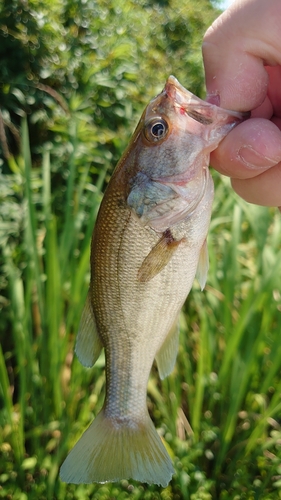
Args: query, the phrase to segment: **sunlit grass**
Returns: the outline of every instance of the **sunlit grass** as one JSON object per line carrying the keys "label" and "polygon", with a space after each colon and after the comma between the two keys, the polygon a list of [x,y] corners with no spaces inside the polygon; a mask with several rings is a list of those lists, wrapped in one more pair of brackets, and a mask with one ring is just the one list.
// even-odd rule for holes
{"label": "sunlit grass", "polygon": [[13,337],[6,352],[0,351],[1,408],[0,415],[0,498],[27,499],[162,499],[281,499],[281,436],[280,425],[281,403],[281,345],[280,341],[281,313],[280,275],[281,267],[281,217],[276,211],[248,205],[233,194],[227,180],[216,179],[216,193],[209,239],[210,269],[206,290],[202,293],[196,282],[181,316],[181,338],[177,364],[171,376],[160,383],[157,370],[153,368],[148,387],[148,407],[153,419],[174,462],[176,473],[167,489],[126,481],[111,485],[65,485],[58,478],[59,466],[74,443],[102,406],[104,395],[104,357],[100,358],[93,369],[84,369],[73,355],[74,341],[87,291],[89,276],[90,239],[101,196],[105,173],[101,172],[95,187],[90,182],[90,164],[78,169],[76,123],[72,123],[69,132],[72,153],[64,196],[65,202],[64,215],[58,216],[53,205],[52,158],[48,150],[43,152],[41,168],[35,173],[31,168],[27,127],[24,121],[22,132],[22,158],[18,169],[24,181],[23,244],[24,262],[19,263],[13,243],[9,241],[2,248],[8,285],[11,331],[6,332]]}

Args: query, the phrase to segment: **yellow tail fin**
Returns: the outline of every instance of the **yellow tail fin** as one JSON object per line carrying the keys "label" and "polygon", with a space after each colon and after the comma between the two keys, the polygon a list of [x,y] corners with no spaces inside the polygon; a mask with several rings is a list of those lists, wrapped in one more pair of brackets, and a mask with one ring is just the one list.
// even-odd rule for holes
{"label": "yellow tail fin", "polygon": [[135,423],[131,419],[107,418],[102,411],[87,429],[71,451],[62,465],[60,475],[62,481],[75,484],[96,482],[101,483],[118,481],[122,479],[132,479],[142,482],[159,484],[163,487],[167,486],[174,472],[170,458],[149,416],[141,423]]}

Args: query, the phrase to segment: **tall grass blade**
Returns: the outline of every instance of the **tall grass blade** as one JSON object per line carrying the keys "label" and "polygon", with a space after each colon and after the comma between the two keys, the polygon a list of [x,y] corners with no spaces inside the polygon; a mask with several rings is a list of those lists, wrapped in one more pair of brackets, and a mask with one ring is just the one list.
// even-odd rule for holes
{"label": "tall grass blade", "polygon": [[3,430],[4,430],[6,424],[10,427],[9,434],[8,434],[14,454],[15,460],[18,465],[22,462],[24,454],[24,449],[21,428],[22,423],[15,420],[15,414],[13,404],[9,379],[6,367],[5,360],[3,353],[1,343],[0,345],[0,378],[1,382],[0,387],[0,393],[3,399],[5,411],[4,418],[2,416],[0,424]]}
{"label": "tall grass blade", "polygon": [[7,273],[9,281],[9,292],[11,304],[11,310],[13,318],[13,329],[12,331],[14,343],[14,349],[18,370],[19,386],[18,407],[15,408],[9,398],[5,386],[7,382],[5,375],[4,367],[2,368],[3,378],[3,389],[6,395],[7,410],[9,414],[9,419],[12,424],[12,429],[14,433],[12,437],[12,442],[14,445],[14,451],[16,460],[21,463],[24,457],[25,447],[24,424],[24,420],[26,412],[26,398],[27,388],[30,382],[28,368],[31,362],[30,349],[30,341],[28,332],[26,327],[25,306],[23,284],[18,271],[14,265],[7,250],[5,257]]}
{"label": "tall grass blade", "polygon": [[69,164],[69,173],[67,179],[65,210],[65,216],[63,230],[60,241],[60,255],[61,271],[63,278],[65,275],[70,253],[72,248],[75,231],[75,225],[74,220],[75,216],[74,195],[76,172],[76,161],[77,139],[77,122],[74,116],[70,123],[69,137],[72,148]]}

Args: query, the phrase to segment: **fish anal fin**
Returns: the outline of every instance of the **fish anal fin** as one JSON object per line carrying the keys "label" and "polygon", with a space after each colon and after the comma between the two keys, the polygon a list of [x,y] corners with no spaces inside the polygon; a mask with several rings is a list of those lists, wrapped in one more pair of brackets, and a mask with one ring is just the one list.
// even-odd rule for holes
{"label": "fish anal fin", "polygon": [[102,348],[102,344],[98,335],[96,323],[90,300],[89,292],[87,296],[86,302],[83,310],[80,322],[76,342],[75,351],[81,363],[85,366],[89,367],[93,365],[97,360],[100,354]]}
{"label": "fish anal fin", "polygon": [[68,455],[60,470],[60,477],[63,482],[79,484],[84,483],[88,484],[95,482],[99,483],[119,481],[123,479],[132,479],[151,484],[158,484],[163,487],[167,486],[174,472],[170,458],[149,416],[140,422],[136,422],[128,417],[124,418],[112,418],[106,417],[103,409],[85,432]]}
{"label": "fish anal fin", "polygon": [[141,282],[148,282],[162,270],[168,263],[171,259],[177,249],[179,245],[183,240],[175,240],[172,235],[168,228],[163,234],[161,238],[153,248],[144,260],[138,272],[138,280]]}
{"label": "fish anal fin", "polygon": [[199,259],[197,267],[196,276],[201,288],[201,290],[203,290],[205,286],[207,280],[207,276],[209,267],[209,260],[207,242],[205,239],[199,255]]}
{"label": "fish anal fin", "polygon": [[177,317],[175,322],[170,330],[156,356],[156,360],[160,378],[163,379],[171,373],[175,365],[176,360],[178,352],[179,340],[179,318]]}

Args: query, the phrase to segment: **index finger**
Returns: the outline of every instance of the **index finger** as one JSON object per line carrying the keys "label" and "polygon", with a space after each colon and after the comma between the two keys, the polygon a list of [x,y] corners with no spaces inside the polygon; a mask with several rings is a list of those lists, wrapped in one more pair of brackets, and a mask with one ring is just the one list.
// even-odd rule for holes
{"label": "index finger", "polygon": [[234,110],[245,111],[256,108],[264,101],[267,92],[268,74],[264,66],[273,66],[281,63],[281,41],[280,36],[281,4],[279,0],[246,0],[235,3],[220,16],[206,32],[202,46],[206,78],[207,93],[220,96],[220,106]]}

